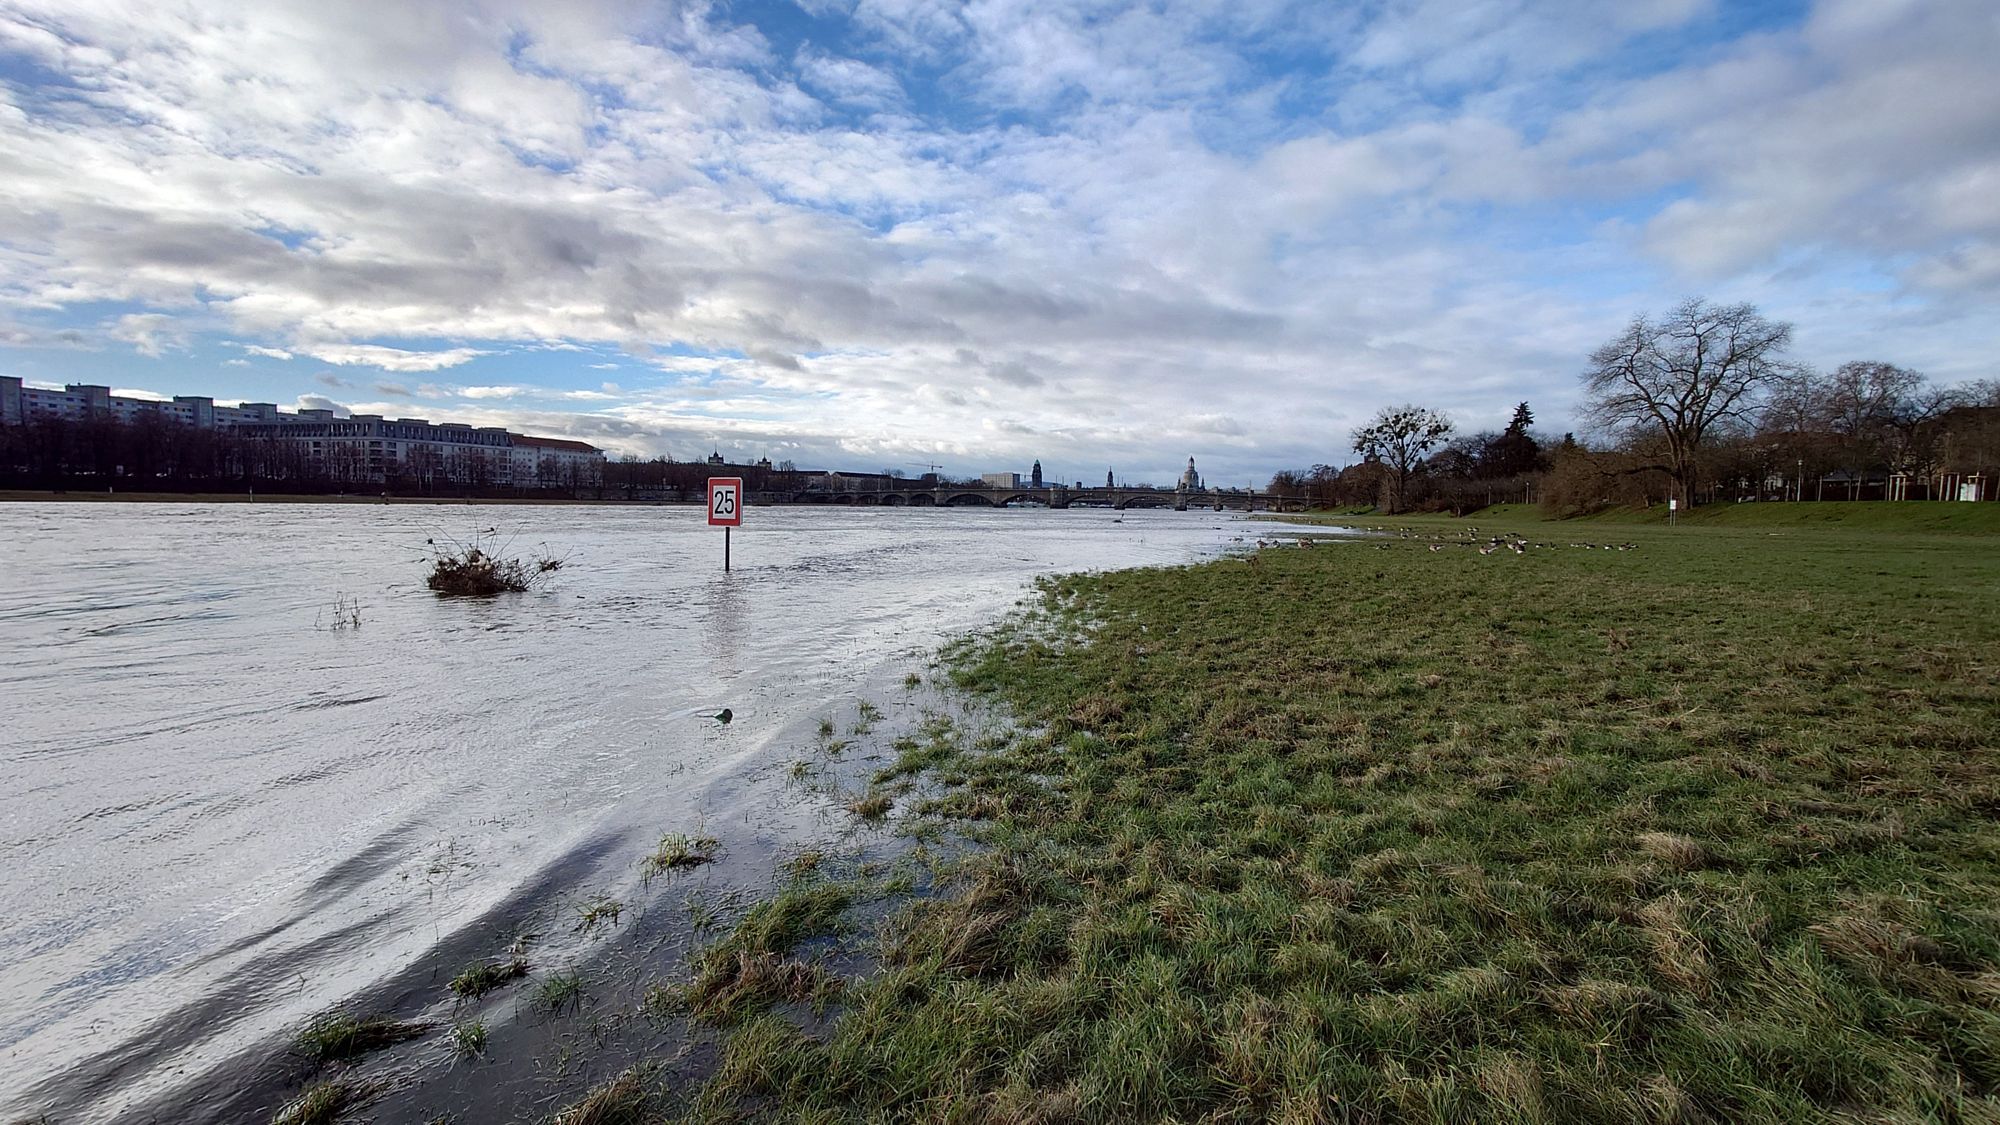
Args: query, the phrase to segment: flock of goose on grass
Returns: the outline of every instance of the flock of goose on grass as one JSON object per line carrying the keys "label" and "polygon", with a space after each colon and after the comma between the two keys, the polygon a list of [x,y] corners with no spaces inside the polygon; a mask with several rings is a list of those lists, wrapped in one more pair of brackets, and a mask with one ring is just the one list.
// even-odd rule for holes
{"label": "flock of goose on grass", "polygon": [[[1463,531],[1449,536],[1424,533],[1412,528],[1393,529],[1398,538],[1406,540],[1427,541],[1430,552],[1440,552],[1452,547],[1470,547],[1482,555],[1490,555],[1504,550],[1520,555],[1532,550],[1580,549],[1589,550],[1624,551],[1639,549],[1638,543],[1599,543],[1572,541],[1563,543],[1533,541],[1515,531],[1481,538],[1477,527],[1468,527]],[[1388,549],[1389,544],[1378,544],[1376,549]]]}
{"label": "flock of goose on grass", "polygon": [[[1399,539],[1426,542],[1429,551],[1436,553],[1455,547],[1471,548],[1484,557],[1506,550],[1521,556],[1532,550],[1580,549],[1585,550],[1626,551],[1638,549],[1639,543],[1598,543],[1574,541],[1563,543],[1533,541],[1513,531],[1481,538],[1477,527],[1467,527],[1464,531],[1448,535],[1428,534],[1412,527],[1390,529]],[[1288,544],[1286,540],[1257,538],[1254,546],[1260,551],[1289,545],[1309,549],[1314,545],[1310,538],[1299,537]],[[1393,544],[1375,543],[1376,550],[1390,550]],[[1256,562],[1256,555],[1245,556],[1253,566]],[[1233,541],[1242,543],[1243,537],[1237,536]]]}

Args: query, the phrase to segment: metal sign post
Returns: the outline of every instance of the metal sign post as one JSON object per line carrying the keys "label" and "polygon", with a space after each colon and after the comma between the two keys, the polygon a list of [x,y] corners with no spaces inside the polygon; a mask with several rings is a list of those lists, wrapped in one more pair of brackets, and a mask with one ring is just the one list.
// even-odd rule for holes
{"label": "metal sign post", "polygon": [[724,572],[730,571],[730,535],[733,528],[741,525],[742,511],[742,479],[735,477],[708,478],[707,487],[707,521],[710,526],[720,526],[724,528]]}

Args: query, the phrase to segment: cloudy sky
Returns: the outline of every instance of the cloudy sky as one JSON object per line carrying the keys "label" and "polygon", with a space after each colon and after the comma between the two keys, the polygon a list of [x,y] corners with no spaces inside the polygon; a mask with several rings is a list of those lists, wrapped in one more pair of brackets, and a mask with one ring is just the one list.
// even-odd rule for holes
{"label": "cloudy sky", "polygon": [[1797,325],[1800,359],[1889,359],[1947,382],[2000,375],[2000,7],[1988,0],[1832,0],[1816,4],[1574,0],[1157,0],[1148,4],[1032,0],[502,0],[0,1],[0,373],[485,423],[582,436],[616,452],[757,455],[859,469],[1022,469],[1036,457],[1060,478],[1169,477],[1192,454],[1218,483],[1262,482],[1274,468],[1347,459],[1345,434],[1381,405],[1410,400],[1447,409],[1465,429],[1496,427],[1525,398],[1548,429],[1569,427],[1584,355],[1632,315],[1692,294],[1752,302]]}

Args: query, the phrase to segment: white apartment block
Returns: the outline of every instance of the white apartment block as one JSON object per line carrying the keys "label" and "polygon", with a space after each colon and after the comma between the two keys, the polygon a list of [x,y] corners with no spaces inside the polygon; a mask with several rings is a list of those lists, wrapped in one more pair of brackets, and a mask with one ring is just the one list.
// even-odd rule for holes
{"label": "white apartment block", "polygon": [[341,480],[377,483],[396,478],[502,487],[579,487],[600,484],[605,456],[596,447],[578,441],[517,435],[501,428],[372,415],[338,416],[331,410],[306,409],[290,414],[267,402],[224,406],[202,396],[176,396],[169,401],[114,395],[104,386],[71,384],[60,390],[25,386],[19,377],[0,376],[0,424],[28,424],[45,419],[108,420],[131,425],[156,419],[293,444],[312,463]]}

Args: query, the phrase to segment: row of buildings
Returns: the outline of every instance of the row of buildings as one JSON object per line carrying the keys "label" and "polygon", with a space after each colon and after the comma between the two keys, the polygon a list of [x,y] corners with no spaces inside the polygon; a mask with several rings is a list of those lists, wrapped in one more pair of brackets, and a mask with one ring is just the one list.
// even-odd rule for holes
{"label": "row of buildings", "polygon": [[514,434],[504,428],[362,414],[341,416],[325,408],[283,412],[273,403],[244,402],[231,407],[204,396],[176,396],[167,401],[116,395],[106,386],[69,384],[60,390],[28,386],[18,377],[0,376],[0,425],[31,425],[42,422],[107,422],[130,427],[166,423],[274,444],[307,470],[343,483],[379,484],[402,480],[433,481],[501,488],[594,487],[603,480],[604,453],[586,442]]}

